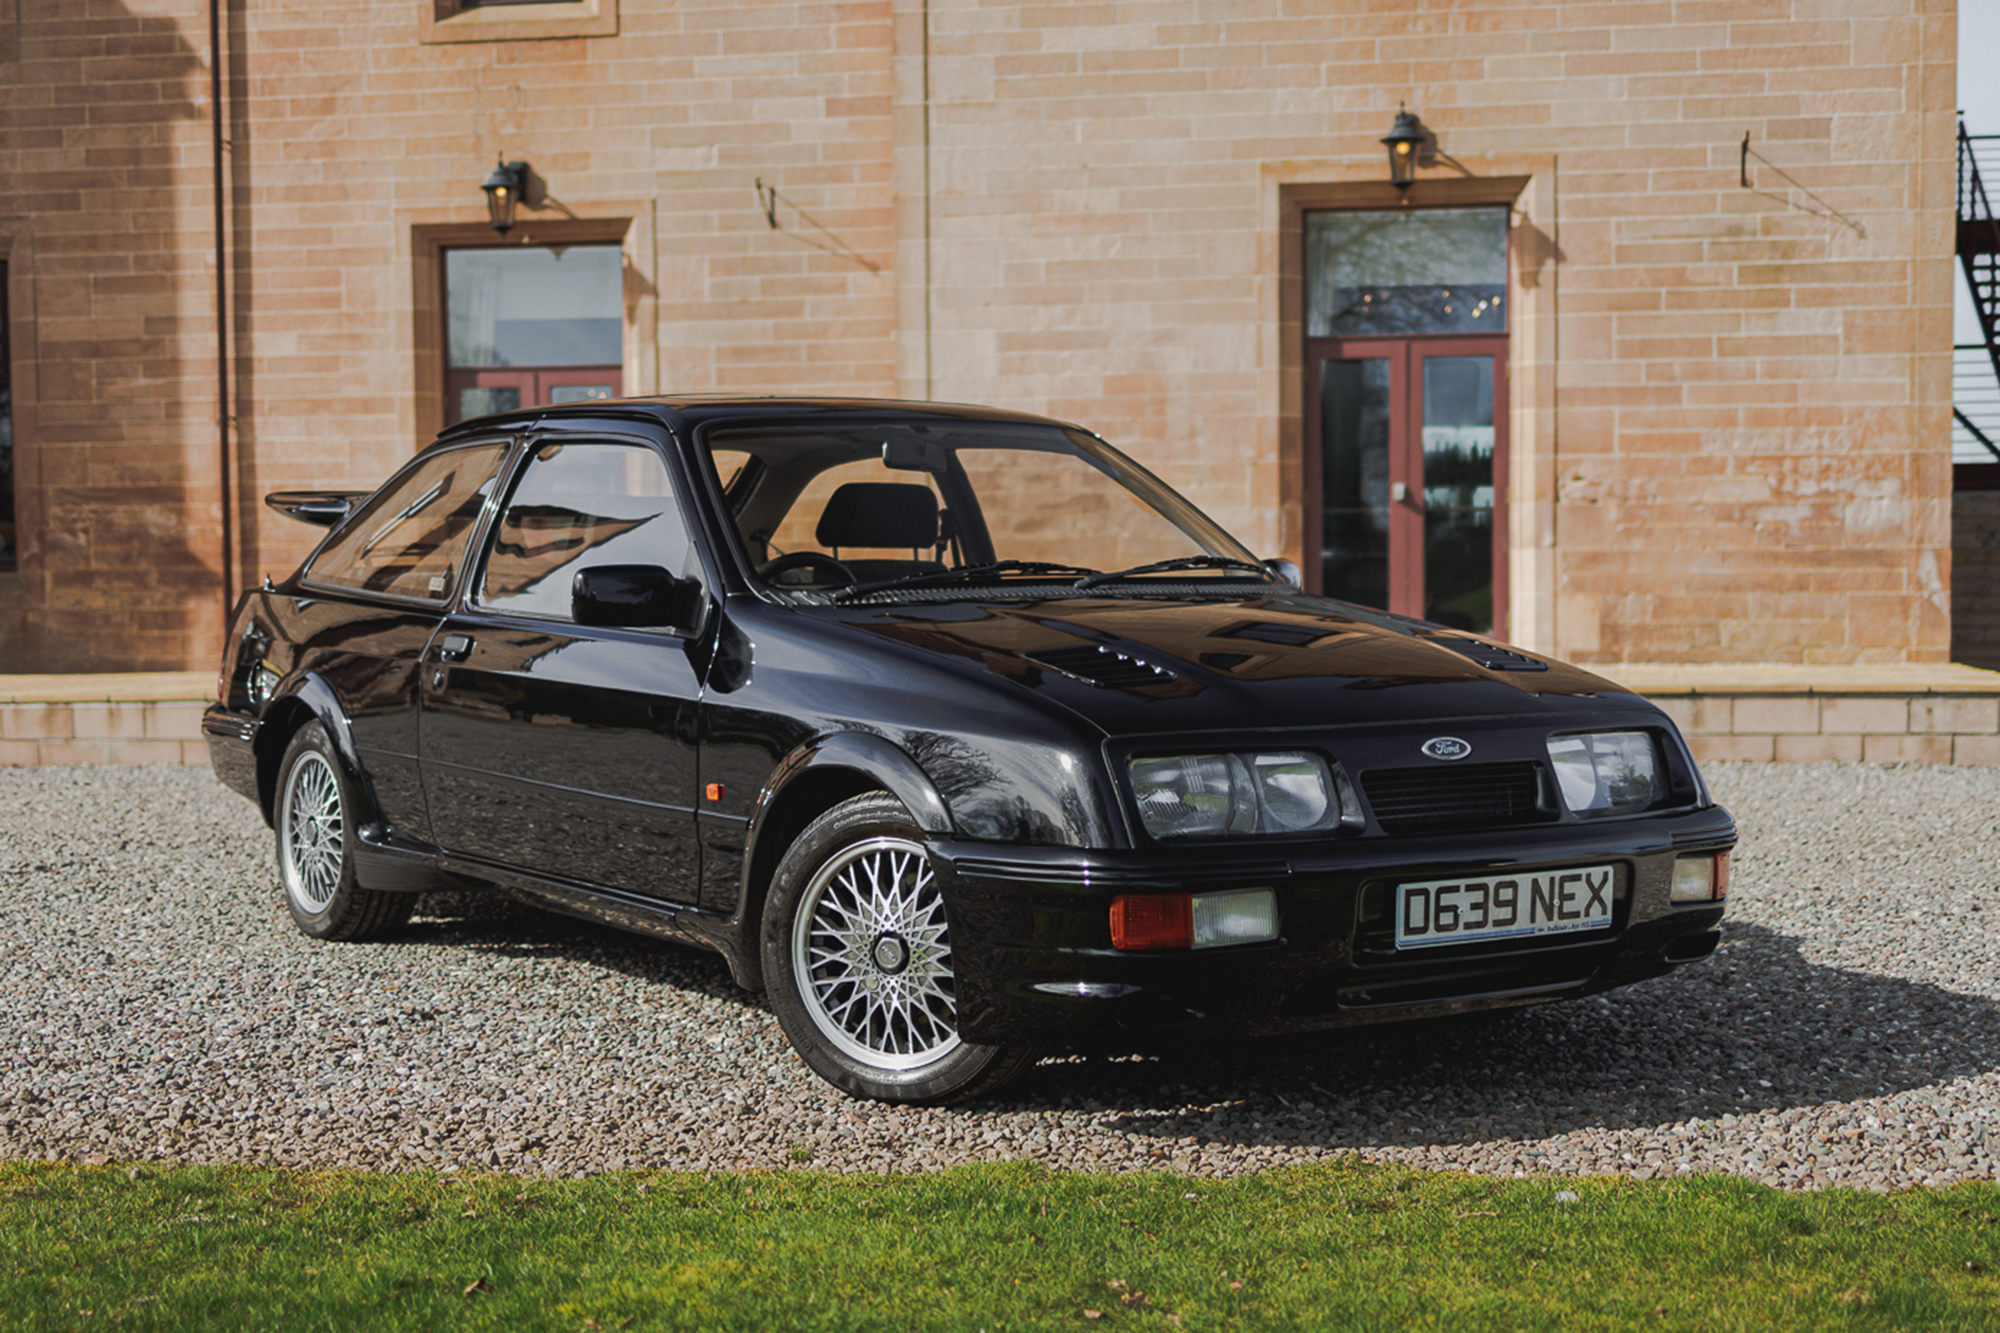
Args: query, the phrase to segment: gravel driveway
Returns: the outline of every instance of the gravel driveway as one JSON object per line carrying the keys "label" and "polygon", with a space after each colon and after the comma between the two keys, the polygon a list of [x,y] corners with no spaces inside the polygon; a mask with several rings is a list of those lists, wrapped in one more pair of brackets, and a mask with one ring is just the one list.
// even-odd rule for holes
{"label": "gravel driveway", "polygon": [[845,1100],[804,1071],[762,1001],[736,990],[719,958],[473,895],[428,898],[407,936],[387,945],[319,945],[296,935],[274,886],[269,834],[250,806],[200,770],[88,768],[0,769],[0,1156],[583,1172],[622,1167],[813,1167],[862,1172],[915,1171],[969,1160],[1036,1159],[1057,1167],[1229,1174],[1341,1154],[1503,1174],[1731,1172],[1791,1188],[1837,1183],[1885,1187],[1993,1178],[2000,1145],[2000,895],[1994,861],[2000,769],[1720,765],[1709,777],[1744,829],[1725,944],[1707,963],[1597,999],[1445,1025],[1049,1060],[995,1101],[953,1110],[895,1109]]}

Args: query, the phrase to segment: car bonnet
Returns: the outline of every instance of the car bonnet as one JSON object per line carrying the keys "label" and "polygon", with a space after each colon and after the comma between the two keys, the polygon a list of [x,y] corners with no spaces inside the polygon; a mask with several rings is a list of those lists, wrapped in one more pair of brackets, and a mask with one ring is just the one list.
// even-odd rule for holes
{"label": "car bonnet", "polygon": [[1300,594],[1239,599],[1113,598],[975,601],[822,610],[855,630],[895,642],[922,655],[954,657],[1072,710],[1113,736],[1165,731],[1341,726],[1478,717],[1573,714],[1599,707],[1653,710],[1610,681],[1550,658],[1499,648],[1493,641]]}

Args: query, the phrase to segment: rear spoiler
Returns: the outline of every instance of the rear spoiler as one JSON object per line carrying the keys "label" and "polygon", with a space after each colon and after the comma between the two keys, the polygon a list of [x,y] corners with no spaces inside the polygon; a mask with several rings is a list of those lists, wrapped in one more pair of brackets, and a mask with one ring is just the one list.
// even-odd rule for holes
{"label": "rear spoiler", "polygon": [[291,518],[314,526],[331,527],[343,520],[371,491],[304,490],[272,492],[265,497],[265,505]]}

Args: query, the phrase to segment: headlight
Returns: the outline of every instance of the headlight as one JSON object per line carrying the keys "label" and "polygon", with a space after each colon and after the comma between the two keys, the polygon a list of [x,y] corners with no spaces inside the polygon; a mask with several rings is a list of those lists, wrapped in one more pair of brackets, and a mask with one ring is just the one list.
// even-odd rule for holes
{"label": "headlight", "polygon": [[1205,754],[1133,759],[1128,769],[1144,827],[1153,838],[1211,838],[1308,832],[1338,828],[1349,813],[1358,821],[1358,807],[1347,790],[1347,783],[1318,755],[1301,752],[1259,754]]}
{"label": "headlight", "polygon": [[1579,815],[1625,814],[1641,811],[1656,803],[1662,793],[1654,743],[1650,733],[1639,731],[1550,736],[1546,746],[1566,806]]}

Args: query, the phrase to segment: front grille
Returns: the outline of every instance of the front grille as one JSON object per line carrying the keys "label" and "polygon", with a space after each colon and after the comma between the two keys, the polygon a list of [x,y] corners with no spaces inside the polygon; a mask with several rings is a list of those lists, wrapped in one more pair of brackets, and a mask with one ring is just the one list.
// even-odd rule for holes
{"label": "front grille", "polygon": [[1360,782],[1381,828],[1392,834],[1421,834],[1489,828],[1537,822],[1555,817],[1552,808],[1544,801],[1540,764],[1530,761],[1461,766],[1373,770],[1362,773]]}

